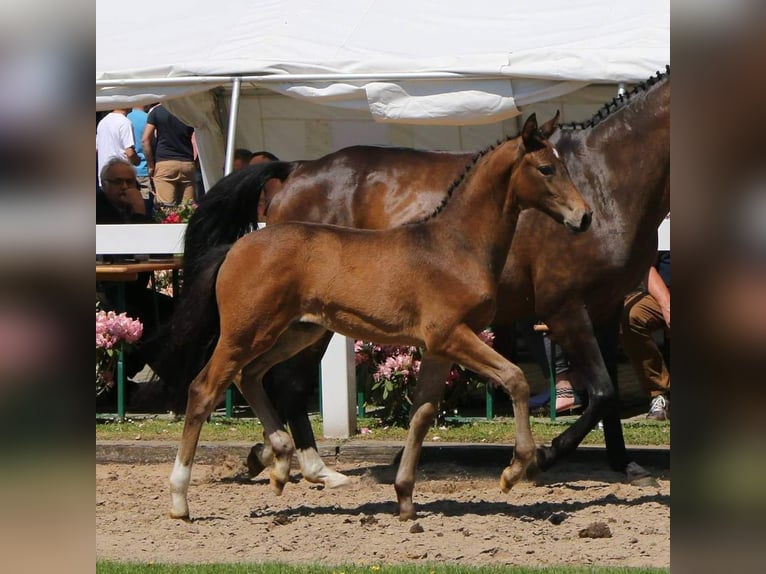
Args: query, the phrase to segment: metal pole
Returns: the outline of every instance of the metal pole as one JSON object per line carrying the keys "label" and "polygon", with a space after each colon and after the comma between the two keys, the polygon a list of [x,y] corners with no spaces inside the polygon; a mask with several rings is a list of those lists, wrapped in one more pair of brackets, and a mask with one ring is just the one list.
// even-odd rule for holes
{"label": "metal pole", "polygon": [[[235,145],[238,112],[241,82],[241,78],[235,76],[232,81],[232,89],[229,118],[226,147],[224,174],[227,175],[231,173],[233,168],[233,161]],[[225,412],[227,418],[232,418],[233,414],[233,390],[231,386],[226,390],[225,403]]]}
{"label": "metal pole", "polygon": [[230,108],[229,121],[227,135],[224,175],[230,174],[233,168],[233,159],[235,146],[237,122],[241,82],[241,78],[235,77],[232,82],[232,90]]}
{"label": "metal pole", "polygon": [[[126,412],[125,397],[125,381],[124,358],[123,344],[121,342],[118,349],[117,368],[117,417],[120,421],[124,420]],[[117,312],[120,313],[126,311],[125,282],[120,282],[118,286],[117,307]]]}
{"label": "metal pole", "polygon": [[485,386],[485,395],[486,399],[485,406],[485,415],[487,420],[492,420],[494,417],[494,388],[493,383],[489,380],[487,380]]}

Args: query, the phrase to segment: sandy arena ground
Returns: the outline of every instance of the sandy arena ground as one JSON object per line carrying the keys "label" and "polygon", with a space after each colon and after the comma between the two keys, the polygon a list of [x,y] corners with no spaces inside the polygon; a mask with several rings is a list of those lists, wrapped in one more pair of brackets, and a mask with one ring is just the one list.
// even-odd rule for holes
{"label": "sandy arena ground", "polygon": [[[623,482],[624,477],[601,466],[566,462],[533,480],[520,483],[507,496],[499,490],[500,469],[438,464],[421,465],[414,497],[419,516],[416,521],[400,522],[395,515],[394,466],[371,464],[339,464],[336,468],[352,477],[352,484],[332,491],[306,482],[293,470],[295,482],[288,484],[282,496],[274,496],[264,475],[249,480],[241,460],[229,458],[215,465],[195,465],[189,495],[192,523],[168,518],[170,461],[166,464],[96,464],[96,554],[98,559],[189,563],[278,561],[287,563],[376,564],[419,562],[482,565],[547,565],[556,564],[670,567],[670,472],[650,469],[658,479],[650,486],[633,486]],[[590,535],[610,537],[583,537],[581,532],[590,527]]]}

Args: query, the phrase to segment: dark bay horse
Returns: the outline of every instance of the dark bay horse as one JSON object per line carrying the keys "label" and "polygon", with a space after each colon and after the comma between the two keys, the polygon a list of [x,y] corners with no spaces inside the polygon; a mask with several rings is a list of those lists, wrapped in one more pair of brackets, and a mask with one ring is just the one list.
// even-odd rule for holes
{"label": "dark bay horse", "polygon": [[535,453],[528,412],[529,387],[522,370],[484,343],[478,335],[496,315],[498,285],[522,209],[535,208],[576,233],[589,229],[592,210],[576,189],[559,154],[547,138],[557,129],[558,115],[539,128],[534,113],[524,124],[521,134],[480,153],[448,190],[443,202],[421,221],[385,230],[362,230],[323,224],[285,223],[247,234],[200,268],[187,294],[195,303],[185,308],[192,324],[199,315],[218,317],[220,332],[211,358],[190,385],[182,438],[170,480],[173,518],[189,518],[187,495],[192,463],[202,425],[234,379],[259,418],[275,454],[269,480],[279,495],[287,482],[294,446],[263,386],[262,377],[275,364],[288,359],[323,336],[328,329],[349,336],[387,344],[414,345],[424,348],[406,444],[395,482],[400,520],[415,518],[412,496],[423,438],[433,422],[449,370],[455,362],[500,382],[512,398],[517,431],[513,458],[500,477],[501,488],[505,493],[523,476]]}
{"label": "dark bay horse", "polygon": [[[609,461],[614,470],[625,471],[629,463],[624,444],[614,388],[593,330],[611,320],[621,306],[624,295],[638,284],[656,252],[656,230],[669,208],[669,168],[670,69],[606,105],[586,123],[564,126],[551,137],[569,168],[574,181],[595,211],[592,231],[574,238],[532,209],[522,213],[499,287],[498,309],[492,326],[499,327],[532,317],[543,318],[586,383],[590,400],[580,418],[547,446],[538,446],[537,463],[544,470],[575,449],[586,435],[603,418]],[[412,221],[432,211],[443,200],[445,188],[465,169],[473,154],[356,145],[314,160],[262,164],[234,173],[218,182],[204,197],[187,230],[184,277],[190,281],[197,265],[214,246],[232,242],[257,220],[257,207],[263,183],[274,178],[282,181],[281,190],[269,200],[269,222],[312,221],[369,229],[387,228]],[[271,371],[278,383],[266,387],[291,427],[299,452],[303,477],[333,486],[344,483],[344,477],[327,468],[317,455],[304,398],[312,393],[328,338]],[[255,447],[247,461],[254,474],[271,461],[268,443],[262,451]],[[177,367],[190,366],[196,371],[202,366],[191,361],[208,341],[184,342],[188,349]]]}

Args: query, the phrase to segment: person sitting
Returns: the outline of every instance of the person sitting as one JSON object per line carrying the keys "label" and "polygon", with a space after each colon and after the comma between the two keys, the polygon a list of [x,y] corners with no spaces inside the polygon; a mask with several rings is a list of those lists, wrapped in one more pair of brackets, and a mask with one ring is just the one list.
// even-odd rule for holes
{"label": "person sitting", "polygon": [[549,389],[529,398],[529,408],[536,411],[548,405],[558,414],[574,414],[585,406],[588,398],[584,383],[579,375],[572,368],[562,348],[551,340],[547,325],[538,320],[520,321],[520,329],[528,349],[533,359],[540,367],[543,376],[546,381],[550,380],[552,367],[555,380],[555,393],[553,404],[549,404],[552,398]]}
{"label": "person sitting", "polygon": [[670,330],[670,251],[660,251],[653,266],[649,270],[643,285],[639,289],[626,297],[622,319],[622,341],[624,350],[634,370],[643,389],[652,398],[647,418],[651,420],[666,420],[670,418],[670,374],[662,353],[652,334],[661,329]]}
{"label": "person sitting", "polygon": [[[124,310],[128,316],[139,319],[143,325],[143,334],[139,343],[133,351],[126,356],[125,367],[125,377],[131,379],[147,364],[153,369],[161,347],[161,341],[154,340],[161,326],[170,319],[173,309],[173,300],[170,296],[157,292],[150,286],[151,272],[139,273],[137,280],[124,283]],[[146,205],[139,190],[134,167],[126,160],[115,157],[108,161],[102,169],[100,178],[102,191],[97,193],[96,216],[96,224],[152,223],[151,218],[146,215]],[[119,285],[111,282],[97,283],[97,298],[105,310],[117,310],[117,301],[119,301]],[[130,396],[130,384],[126,388],[126,399]]]}
{"label": "person sitting", "polygon": [[96,224],[148,223],[152,221],[146,211],[146,206],[139,188],[135,170],[132,164],[125,160],[118,157],[112,157],[103,167],[100,174],[101,186],[101,191],[96,193]]}

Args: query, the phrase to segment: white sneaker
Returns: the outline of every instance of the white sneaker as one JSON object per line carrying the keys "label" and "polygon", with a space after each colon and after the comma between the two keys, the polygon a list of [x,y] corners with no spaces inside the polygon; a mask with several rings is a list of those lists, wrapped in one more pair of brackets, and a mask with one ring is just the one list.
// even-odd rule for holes
{"label": "white sneaker", "polygon": [[658,395],[652,400],[649,411],[646,418],[652,420],[663,421],[668,419],[668,402],[664,395]]}

